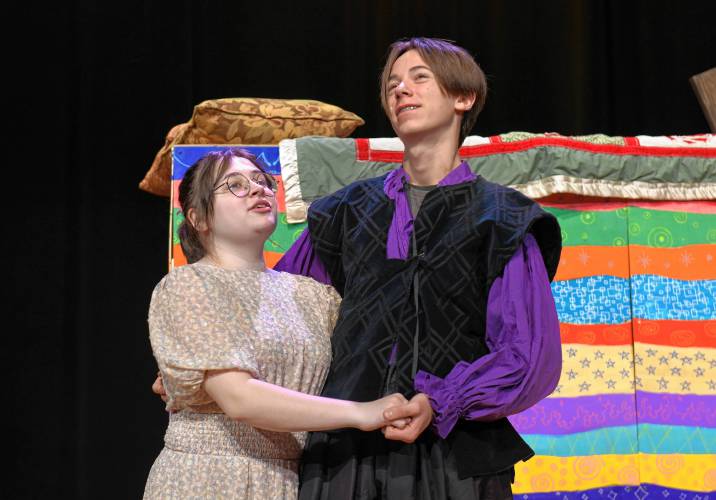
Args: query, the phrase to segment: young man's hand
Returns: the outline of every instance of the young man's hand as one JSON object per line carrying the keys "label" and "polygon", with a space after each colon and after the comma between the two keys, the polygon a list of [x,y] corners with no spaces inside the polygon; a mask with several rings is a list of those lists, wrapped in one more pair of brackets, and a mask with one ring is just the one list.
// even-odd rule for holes
{"label": "young man's hand", "polygon": [[386,409],[384,413],[385,420],[391,420],[404,419],[408,422],[406,426],[401,429],[391,426],[387,426],[382,430],[386,438],[407,443],[413,443],[431,423],[433,418],[433,411],[428,398],[425,394],[419,393],[412,398],[407,404]]}
{"label": "young man's hand", "polygon": [[152,386],[152,391],[156,394],[160,396],[162,400],[166,403],[167,401],[167,394],[163,384],[162,378],[160,372],[158,372],[157,377]]}

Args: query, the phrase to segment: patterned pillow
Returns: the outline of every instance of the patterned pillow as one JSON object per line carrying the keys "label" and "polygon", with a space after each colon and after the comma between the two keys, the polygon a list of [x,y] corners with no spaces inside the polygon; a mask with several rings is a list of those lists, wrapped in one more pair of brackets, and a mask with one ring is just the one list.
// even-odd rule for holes
{"label": "patterned pillow", "polygon": [[192,118],[189,122],[175,126],[168,132],[164,146],[159,151],[139,187],[144,190],[157,195],[170,197],[171,167],[171,148],[177,144],[221,144],[266,145],[277,144],[281,139],[309,136],[347,137],[364,122],[359,116],[336,106],[313,100],[296,100],[261,98],[225,98],[205,101],[195,106]]}

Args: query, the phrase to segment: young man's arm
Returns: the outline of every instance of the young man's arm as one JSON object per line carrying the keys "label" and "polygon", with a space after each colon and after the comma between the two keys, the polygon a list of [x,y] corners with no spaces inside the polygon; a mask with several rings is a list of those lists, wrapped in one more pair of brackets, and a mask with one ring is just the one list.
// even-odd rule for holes
{"label": "young man's arm", "polygon": [[[489,293],[486,338],[491,352],[472,363],[459,362],[444,379],[422,371],[416,375],[415,388],[428,400],[435,414],[434,426],[440,437],[446,437],[460,418],[488,421],[523,411],[551,393],[557,385],[561,371],[561,346],[558,321],[549,281],[539,248],[534,237],[528,235],[523,245],[508,263],[502,276],[495,281]],[[409,427],[402,430],[392,430],[386,437],[402,440],[411,437]],[[403,413],[418,409],[415,405],[408,405],[396,411],[399,417],[412,416]]]}
{"label": "young man's arm", "polygon": [[274,267],[275,270],[310,277],[317,281],[328,285],[332,284],[329,276],[314,250],[308,229],[306,229]]}

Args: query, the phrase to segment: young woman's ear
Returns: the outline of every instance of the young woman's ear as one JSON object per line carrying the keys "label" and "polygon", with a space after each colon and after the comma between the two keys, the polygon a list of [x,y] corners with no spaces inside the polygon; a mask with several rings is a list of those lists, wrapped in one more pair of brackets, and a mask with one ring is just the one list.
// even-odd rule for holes
{"label": "young woman's ear", "polygon": [[199,232],[204,232],[208,230],[208,226],[205,221],[202,220],[200,221],[194,208],[190,208],[187,213],[186,217],[192,226]]}

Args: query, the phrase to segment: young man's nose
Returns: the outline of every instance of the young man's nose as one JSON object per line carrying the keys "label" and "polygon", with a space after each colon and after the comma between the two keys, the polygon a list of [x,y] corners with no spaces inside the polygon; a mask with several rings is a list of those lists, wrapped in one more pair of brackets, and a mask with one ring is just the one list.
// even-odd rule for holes
{"label": "young man's nose", "polygon": [[408,95],[412,93],[412,91],[406,83],[405,81],[401,81],[398,85],[396,89],[397,93],[399,94]]}

